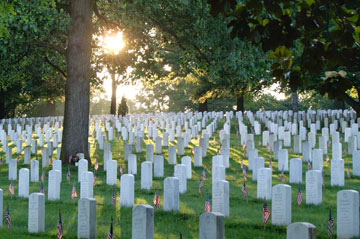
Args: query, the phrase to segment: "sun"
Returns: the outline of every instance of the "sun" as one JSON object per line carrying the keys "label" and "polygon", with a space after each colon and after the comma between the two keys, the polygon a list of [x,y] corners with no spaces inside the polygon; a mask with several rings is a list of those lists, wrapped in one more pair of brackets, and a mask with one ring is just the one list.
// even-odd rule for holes
{"label": "sun", "polygon": [[123,33],[121,32],[108,32],[103,38],[103,43],[102,47],[107,51],[114,54],[118,54],[122,49],[125,45],[125,43],[123,39]]}

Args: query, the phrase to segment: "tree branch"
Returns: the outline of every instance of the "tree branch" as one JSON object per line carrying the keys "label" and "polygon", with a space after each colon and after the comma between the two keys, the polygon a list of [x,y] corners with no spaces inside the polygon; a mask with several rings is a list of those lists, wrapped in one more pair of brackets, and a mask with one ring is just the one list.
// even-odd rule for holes
{"label": "tree branch", "polygon": [[116,22],[112,21],[104,16],[100,13],[96,2],[95,1],[94,8],[94,12],[97,17],[101,20],[110,25],[112,25],[121,29],[123,29],[123,27],[119,24]]}
{"label": "tree branch", "polygon": [[53,68],[66,78],[67,78],[67,76],[65,72],[58,66],[51,62],[49,58],[46,56],[44,58],[47,63]]}
{"label": "tree branch", "polygon": [[53,50],[58,52],[59,53],[64,56],[66,55],[66,50],[63,48],[59,46],[49,42],[45,42],[39,41],[40,42],[35,42],[34,44],[39,47],[40,47]]}

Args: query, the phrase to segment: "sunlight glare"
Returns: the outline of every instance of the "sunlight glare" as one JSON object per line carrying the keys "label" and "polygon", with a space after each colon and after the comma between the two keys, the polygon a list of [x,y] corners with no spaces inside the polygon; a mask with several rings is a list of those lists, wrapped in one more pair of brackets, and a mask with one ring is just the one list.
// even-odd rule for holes
{"label": "sunlight glare", "polygon": [[123,40],[123,36],[122,32],[116,32],[118,33],[113,32],[105,35],[103,42],[103,48],[108,51],[115,54],[118,54],[120,51],[125,45],[124,41]]}

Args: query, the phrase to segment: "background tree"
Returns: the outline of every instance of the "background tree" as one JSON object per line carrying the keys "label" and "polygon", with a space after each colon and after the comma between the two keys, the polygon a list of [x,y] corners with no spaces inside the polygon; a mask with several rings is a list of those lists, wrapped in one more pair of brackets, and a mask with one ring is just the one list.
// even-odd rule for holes
{"label": "background tree", "polygon": [[118,110],[118,115],[124,116],[129,113],[129,109],[128,107],[126,98],[123,96],[119,105]]}

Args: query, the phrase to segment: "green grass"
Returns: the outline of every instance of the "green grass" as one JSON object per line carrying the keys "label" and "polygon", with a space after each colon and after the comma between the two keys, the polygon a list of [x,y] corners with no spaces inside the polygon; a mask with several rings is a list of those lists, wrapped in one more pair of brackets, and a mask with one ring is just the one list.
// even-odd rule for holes
{"label": "green grass", "polygon": [[[251,180],[252,176],[251,171],[247,171],[248,178],[247,182],[248,202],[243,196],[241,190],[243,181],[240,163],[243,156],[242,147],[238,143],[235,132],[235,120],[232,124],[230,159],[230,168],[226,170],[226,179],[230,184],[230,217],[225,219],[225,230],[226,238],[286,238],[286,226],[273,226],[270,219],[265,229],[262,220],[262,211],[263,201],[256,199],[256,183]],[[77,238],[77,206],[78,198],[72,200],[71,195],[73,180],[77,181],[77,167],[71,167],[71,182],[66,181],[66,174],[67,168],[63,168],[63,182],[61,186],[61,201],[46,201],[45,210],[46,217],[45,222],[45,233],[31,235],[27,233],[28,199],[17,197],[18,184],[14,182],[15,194],[12,198],[9,192],[8,169],[5,163],[0,168],[0,186],[4,191],[4,211],[8,202],[13,223],[9,235],[4,218],[3,226],[0,230],[0,238],[56,238],[58,215],[58,210],[61,209],[65,239]],[[184,238],[198,238],[199,224],[199,215],[204,212],[205,195],[207,191],[211,201],[211,157],[216,154],[219,146],[218,134],[215,142],[211,139],[207,157],[202,160],[207,176],[207,180],[203,182],[203,194],[199,196],[198,189],[199,182],[203,168],[193,167],[192,179],[187,181],[187,193],[180,195],[180,207],[179,212],[173,213],[155,210],[154,221],[154,238],[178,238],[181,232]],[[118,179],[116,189],[116,206],[112,207],[111,203],[112,193],[112,187],[105,185],[105,176],[102,165],[103,151],[94,149],[94,138],[89,138],[91,144],[92,166],[98,154],[100,166],[97,174],[97,183],[94,189],[94,197],[97,202],[97,238],[106,238],[109,229],[111,217],[114,217],[114,238],[131,238],[131,231],[132,209],[119,206],[119,192],[120,180]],[[327,234],[329,209],[331,208],[335,221],[333,230],[336,235],[336,195],[339,190],[346,189],[358,189],[360,185],[360,178],[352,176],[350,180],[346,178],[346,183],[344,187],[330,187],[330,163],[324,163],[325,186],[323,188],[323,203],[319,206],[310,206],[305,204],[305,173],[308,167],[304,162],[303,167],[303,183],[301,187],[303,194],[303,202],[301,206],[296,205],[296,198],[298,190],[298,185],[292,185],[292,222],[310,222],[317,227],[317,238],[329,238]],[[148,191],[140,189],[140,161],[137,165],[139,174],[135,176],[135,204],[152,204],[155,191],[158,190],[162,207],[163,197],[163,179],[173,175],[173,167],[167,163],[167,148],[163,146],[163,154],[165,158],[164,171],[164,178],[154,178],[152,190]],[[118,160],[118,168],[121,163],[126,174],[127,170],[126,164],[123,159],[123,141],[115,139],[112,143],[113,159]],[[265,167],[269,166],[269,153],[266,148],[257,146],[260,136],[255,136],[255,144],[259,151],[259,156],[265,157]],[[277,170],[277,161],[273,161],[273,176],[272,181],[273,185],[281,183],[280,177],[281,172]],[[185,150],[185,155],[192,155],[192,147],[198,145],[198,141],[194,139]],[[39,192],[41,182],[37,183],[30,183],[30,193]],[[145,160],[145,144],[154,142],[145,137],[141,162]],[[351,165],[351,157],[347,154],[344,158],[346,167]],[[45,194],[47,191],[47,179],[50,167],[45,169],[46,180],[44,184]],[[21,160],[17,168],[30,167],[23,164],[23,159],[20,155]],[[289,173],[285,172],[285,183],[289,183]],[[293,153],[289,153],[289,160],[297,156]],[[78,195],[80,190],[80,184],[76,184]],[[16,158],[15,148],[13,148],[13,157]],[[93,166],[88,167],[90,171],[94,171]],[[177,160],[178,164],[182,158],[178,156]],[[243,162],[247,167],[247,158]],[[343,149],[348,145],[343,142]],[[328,149],[331,159],[331,148]],[[120,158],[118,154],[119,148],[121,152]],[[271,210],[271,202],[267,203]],[[218,126],[222,127],[223,121]],[[1,152],[1,157],[5,157]],[[32,155],[33,160],[36,155]]]}

